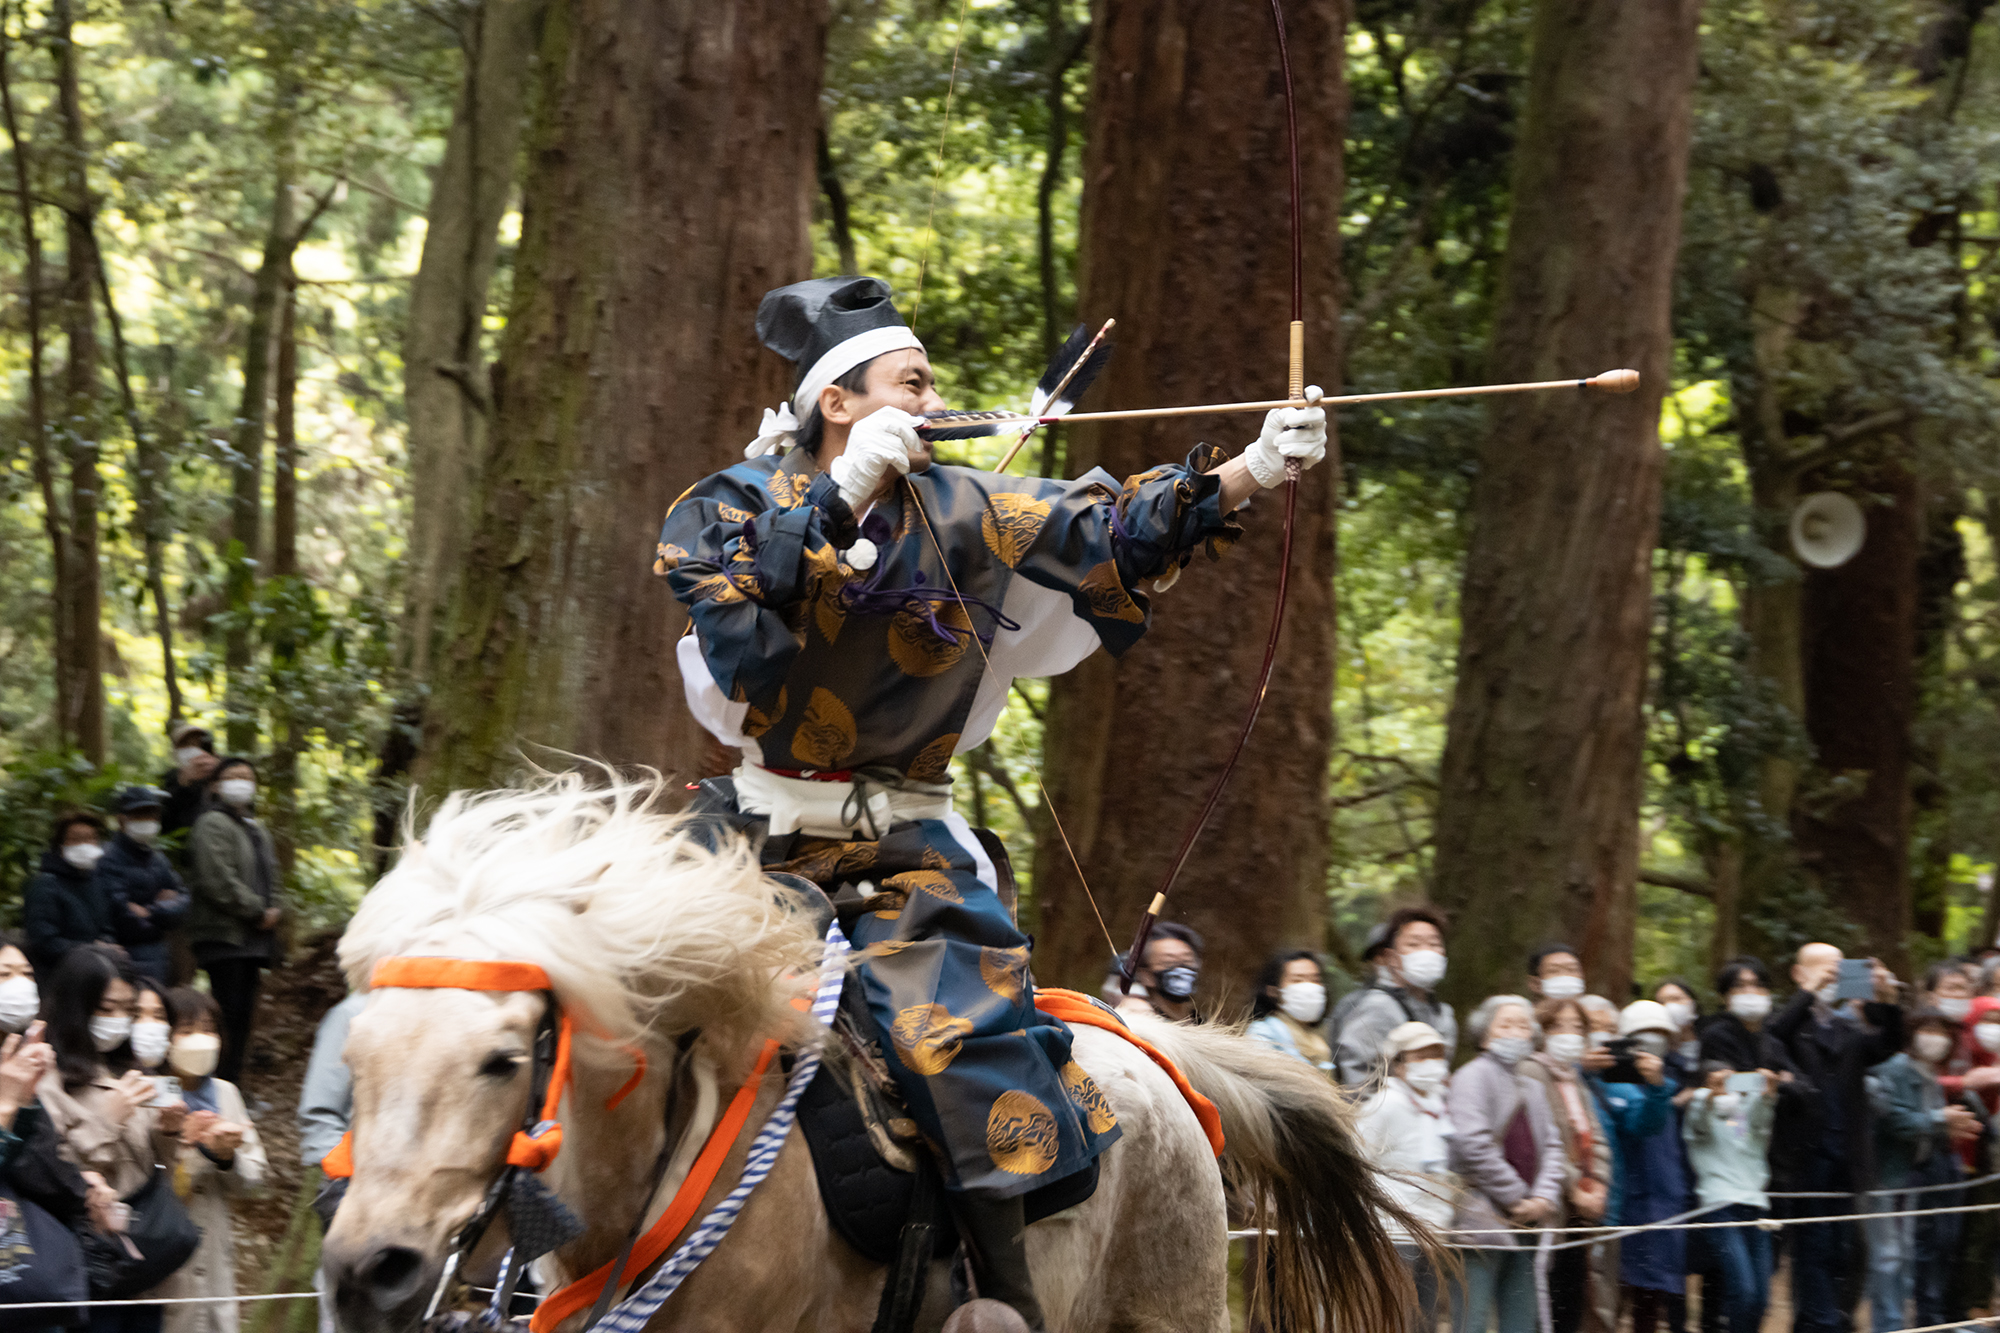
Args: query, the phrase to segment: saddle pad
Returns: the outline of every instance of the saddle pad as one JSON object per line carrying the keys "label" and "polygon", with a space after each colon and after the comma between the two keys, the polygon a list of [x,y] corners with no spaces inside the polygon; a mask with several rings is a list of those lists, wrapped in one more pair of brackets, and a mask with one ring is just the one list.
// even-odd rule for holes
{"label": "saddle pad", "polygon": [[1066,1023],[1098,1027],[1121,1037],[1149,1056],[1172,1080],[1191,1108],[1204,1131],[1215,1155],[1220,1158],[1225,1148],[1225,1140],[1219,1112],[1212,1101],[1193,1088],[1174,1062],[1155,1046],[1131,1030],[1115,1012],[1098,1000],[1075,991],[1037,987],[1034,993],[1036,1008]]}

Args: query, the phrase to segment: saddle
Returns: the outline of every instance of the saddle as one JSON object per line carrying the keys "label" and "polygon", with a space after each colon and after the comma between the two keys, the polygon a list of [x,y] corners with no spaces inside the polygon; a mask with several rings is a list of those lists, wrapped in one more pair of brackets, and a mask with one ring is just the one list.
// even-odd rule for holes
{"label": "saddle", "polygon": [[[880,1055],[881,1037],[866,1008],[857,977],[847,977],[827,1054],[798,1103],[797,1123],[810,1148],[822,1200],[833,1229],[859,1254],[875,1263],[895,1264],[901,1252],[905,1224],[915,1217],[930,1217],[935,1211],[936,1169],[914,1121],[906,1114]],[[1098,1185],[1099,1169],[1096,1159],[1086,1168],[1028,1193],[1024,1199],[1025,1220],[1030,1224],[1089,1200]],[[934,1227],[932,1258],[947,1258],[958,1246],[958,1236],[949,1226]]]}

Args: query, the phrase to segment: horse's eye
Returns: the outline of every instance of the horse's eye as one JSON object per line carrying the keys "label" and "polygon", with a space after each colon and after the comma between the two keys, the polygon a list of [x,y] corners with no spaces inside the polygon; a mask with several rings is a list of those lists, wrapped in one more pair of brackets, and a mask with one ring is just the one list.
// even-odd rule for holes
{"label": "horse's eye", "polygon": [[479,1068],[479,1074],[484,1077],[499,1079],[509,1078],[515,1073],[522,1063],[519,1057],[506,1052],[494,1052],[488,1056]]}

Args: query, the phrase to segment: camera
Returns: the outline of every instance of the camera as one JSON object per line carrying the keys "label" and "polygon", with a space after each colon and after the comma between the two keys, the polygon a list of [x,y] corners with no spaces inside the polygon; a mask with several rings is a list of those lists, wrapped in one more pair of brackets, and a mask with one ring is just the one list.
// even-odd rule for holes
{"label": "camera", "polygon": [[1636,1062],[1638,1046],[1636,1037],[1614,1038],[1606,1043],[1604,1049],[1612,1054],[1614,1062],[1603,1074],[1603,1080],[1607,1083],[1642,1083],[1643,1079]]}

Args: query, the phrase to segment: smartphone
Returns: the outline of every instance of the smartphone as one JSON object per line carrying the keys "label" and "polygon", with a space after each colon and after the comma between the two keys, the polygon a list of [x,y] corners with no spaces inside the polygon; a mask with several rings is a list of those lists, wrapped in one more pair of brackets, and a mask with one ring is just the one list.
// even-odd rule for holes
{"label": "smartphone", "polygon": [[155,1107],[170,1105],[181,1101],[182,1097],[181,1085],[178,1079],[172,1076],[150,1076],[156,1092],[147,1105]]}
{"label": "smartphone", "polygon": [[1765,1084],[1764,1075],[1754,1071],[1730,1073],[1725,1081],[1725,1092],[1756,1096],[1763,1094]]}
{"label": "smartphone", "polygon": [[1839,966],[1835,1003],[1842,1003],[1852,1000],[1873,1000],[1875,993],[1873,963],[1867,959],[1843,959]]}

